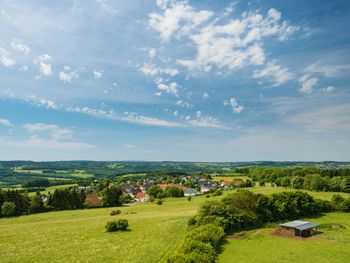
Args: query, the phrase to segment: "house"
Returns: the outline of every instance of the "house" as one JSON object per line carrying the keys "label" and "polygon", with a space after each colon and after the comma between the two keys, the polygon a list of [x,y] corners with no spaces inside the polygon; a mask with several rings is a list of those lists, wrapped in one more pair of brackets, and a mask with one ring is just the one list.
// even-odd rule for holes
{"label": "house", "polygon": [[195,196],[199,194],[199,191],[195,190],[197,189],[188,188],[184,190],[184,196]]}
{"label": "house", "polygon": [[138,202],[147,202],[149,201],[149,197],[148,194],[142,192],[138,192],[135,197],[135,198],[137,201]]}
{"label": "house", "polygon": [[97,196],[96,194],[87,194],[86,196],[85,205],[89,207],[94,207],[101,206],[102,204],[100,200]]}
{"label": "house", "polygon": [[307,237],[314,235],[317,231],[317,226],[319,226],[319,224],[314,223],[305,221],[295,220],[296,221],[291,221],[286,223],[280,224],[278,230],[279,234],[290,236],[294,236]]}
{"label": "house", "polygon": [[210,189],[212,189],[216,188],[216,184],[214,183],[210,183],[212,182],[204,184],[201,186],[201,193],[206,193],[210,191]]}

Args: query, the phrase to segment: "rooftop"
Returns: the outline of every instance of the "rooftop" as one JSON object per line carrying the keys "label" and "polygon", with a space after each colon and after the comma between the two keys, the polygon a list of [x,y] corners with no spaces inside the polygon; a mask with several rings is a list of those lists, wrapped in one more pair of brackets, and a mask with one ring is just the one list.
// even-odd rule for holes
{"label": "rooftop", "polygon": [[296,221],[291,221],[283,224],[279,224],[281,225],[279,226],[286,227],[297,229],[302,231],[303,230],[308,229],[319,226],[319,224],[314,223],[305,221],[295,220]]}

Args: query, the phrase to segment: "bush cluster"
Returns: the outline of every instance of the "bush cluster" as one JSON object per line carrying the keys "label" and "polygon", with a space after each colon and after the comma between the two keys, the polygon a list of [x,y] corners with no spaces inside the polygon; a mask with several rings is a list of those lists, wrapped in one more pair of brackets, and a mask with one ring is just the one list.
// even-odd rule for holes
{"label": "bush cluster", "polygon": [[190,230],[187,235],[184,243],[178,251],[170,258],[169,258],[168,262],[173,263],[182,263],[199,262],[206,263],[215,262],[216,253],[215,250],[218,244],[223,237],[225,233],[222,227],[214,224],[208,224],[204,225],[198,226]]}
{"label": "bush cluster", "polygon": [[129,223],[128,225],[128,220],[124,219],[120,219],[115,221],[110,221],[106,223],[105,228],[107,232],[124,231],[126,231],[128,229]]}
{"label": "bush cluster", "polygon": [[110,215],[113,216],[120,214],[121,214],[121,210],[117,209],[118,210],[114,210],[110,212]]}

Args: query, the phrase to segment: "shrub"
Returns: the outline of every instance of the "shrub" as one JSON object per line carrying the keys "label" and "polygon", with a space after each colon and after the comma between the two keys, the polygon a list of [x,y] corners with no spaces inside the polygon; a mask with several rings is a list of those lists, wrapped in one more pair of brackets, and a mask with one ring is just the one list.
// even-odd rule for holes
{"label": "shrub", "polygon": [[223,194],[223,191],[221,189],[217,189],[216,191],[212,193],[212,196],[219,196]]}
{"label": "shrub", "polygon": [[6,201],[7,202],[4,202],[1,208],[1,214],[6,217],[9,217],[14,215],[16,211],[16,207],[15,203]]}
{"label": "shrub", "polygon": [[120,219],[115,221],[110,221],[106,223],[105,227],[107,232],[124,231],[126,231],[128,229],[129,223],[128,225],[128,220],[124,219]]}
{"label": "shrub", "polygon": [[118,209],[116,210],[111,211],[110,215],[112,216],[116,215],[121,214],[121,211]]}
{"label": "shrub", "polygon": [[193,200],[192,199],[192,196],[188,196],[187,199],[189,201]]}
{"label": "shrub", "polygon": [[157,200],[157,205],[162,205],[163,203],[164,202],[160,199]]}

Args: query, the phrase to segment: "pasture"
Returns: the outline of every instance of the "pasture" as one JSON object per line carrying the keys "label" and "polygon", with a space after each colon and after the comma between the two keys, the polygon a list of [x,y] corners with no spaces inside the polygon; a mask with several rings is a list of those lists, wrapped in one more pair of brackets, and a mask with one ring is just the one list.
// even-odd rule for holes
{"label": "pasture", "polygon": [[[124,207],[117,207],[123,212],[116,216],[110,216],[110,212],[117,208],[103,208],[53,212],[10,218],[0,218],[0,244],[1,262],[137,262],[164,262],[184,240],[187,229],[187,222],[190,217],[196,214],[200,204],[208,199],[201,195],[189,201],[185,198],[166,198],[161,206],[154,203],[139,203],[134,206]],[[350,238],[350,214],[332,213],[323,217],[311,220],[322,223],[341,224],[347,227],[339,232],[324,231],[324,237],[331,237],[331,232],[335,241],[329,240],[315,240],[307,241],[273,237],[269,235],[269,229],[253,230],[252,238],[245,240],[228,240],[223,246],[222,252],[219,256],[219,262],[246,262],[247,257],[251,257],[253,262],[296,262],[302,258],[303,253],[315,254],[311,258],[320,262],[329,262],[323,254],[341,254],[336,262],[346,262],[345,257],[350,258],[346,249],[350,244],[338,240]],[[117,233],[106,233],[104,227],[107,221],[121,218],[129,219],[130,231]],[[257,187],[249,189],[255,192],[259,192],[269,194],[286,190],[282,188]],[[309,192],[314,196],[325,199],[330,199],[332,194]],[[219,199],[223,196],[216,196],[209,199]],[[253,236],[258,230],[261,234]],[[282,261],[276,259],[280,256],[282,257]],[[230,192],[224,192],[225,196]]]}
{"label": "pasture", "polygon": [[269,233],[274,229],[270,228],[257,229],[247,232],[245,237],[234,239],[225,238],[218,259],[219,263],[259,262],[263,263],[286,262],[313,262],[326,263],[349,262],[350,256],[350,213],[330,213],[318,218],[305,218],[305,220],[327,225],[319,228],[323,233],[310,238],[303,239],[290,237],[274,236]]}

